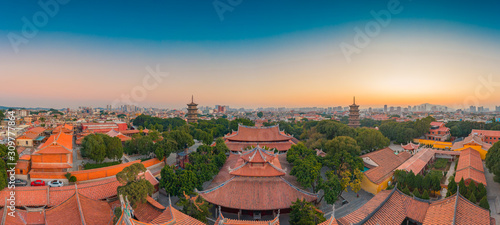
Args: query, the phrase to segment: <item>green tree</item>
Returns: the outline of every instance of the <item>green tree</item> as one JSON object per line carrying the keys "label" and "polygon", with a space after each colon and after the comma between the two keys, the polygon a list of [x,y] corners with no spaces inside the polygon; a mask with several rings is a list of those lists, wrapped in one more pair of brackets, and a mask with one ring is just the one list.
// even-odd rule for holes
{"label": "green tree", "polygon": [[195,197],[191,197],[188,195],[184,194],[184,196],[180,198],[180,200],[179,205],[182,206],[182,212],[202,222],[207,224],[208,220],[206,219],[211,215],[210,210],[210,204],[204,200],[201,196],[197,195],[193,196]]}
{"label": "green tree", "polygon": [[90,134],[85,137],[82,143],[82,156],[87,157],[88,157],[98,163],[102,163],[106,157],[107,153],[107,151],[106,153],[107,148],[104,142],[103,137],[105,135],[99,134]]}
{"label": "green tree", "polygon": [[174,140],[177,144],[177,151],[185,150],[183,149],[186,147],[188,147],[194,145],[194,141],[192,136],[188,133],[182,130],[176,130],[168,132],[167,137],[169,139]]}
{"label": "green tree", "polygon": [[304,200],[297,199],[297,201],[293,202],[291,207],[290,218],[290,224],[293,225],[315,225],[320,223],[326,221],[326,220],[320,211],[311,203]]}
{"label": "green tree", "polygon": [[390,145],[390,140],[386,137],[379,131],[374,129],[364,128],[360,128],[362,129],[357,129],[357,133],[356,140],[358,145],[360,146],[361,150],[367,150],[371,151],[384,148]]}
{"label": "green tree", "polygon": [[477,200],[474,193],[471,193],[468,199],[470,199],[468,200],[474,203],[477,203]]}
{"label": "green tree", "polygon": [[161,160],[162,158],[163,160],[164,158],[165,164],[168,157],[169,157],[171,153],[175,152],[177,147],[177,143],[175,141],[164,138],[164,139],[154,145],[155,151],[154,151],[157,158]]}
{"label": "green tree", "polygon": [[114,160],[118,160],[122,158],[123,154],[123,146],[121,140],[117,137],[110,137],[106,135],[104,139],[107,149],[107,158]]}
{"label": "green tree", "polygon": [[339,136],[341,137],[336,137],[325,144],[325,149],[327,154],[324,160],[325,165],[329,167],[340,180],[342,186],[342,190],[347,190],[348,185],[355,191],[360,189],[361,181],[363,177],[362,169],[364,165],[362,159],[359,157],[360,153],[360,149],[356,142],[353,138],[345,136]]}
{"label": "green tree", "polygon": [[296,177],[298,182],[305,188],[309,188],[312,187],[313,192],[316,193],[319,182],[320,176],[320,171],[322,167],[321,163],[317,162],[316,156],[308,156],[308,158],[295,160],[293,164],[293,167],[290,174]]}
{"label": "green tree", "polygon": [[422,199],[428,199],[426,200],[430,199],[429,194],[427,190],[424,190],[423,194],[422,195]]}
{"label": "green tree", "polygon": [[257,115],[260,119],[261,118],[263,117],[263,112],[258,112]]}
{"label": "green tree", "polygon": [[468,194],[469,198],[472,194],[476,195],[477,188],[475,182],[473,181],[471,181],[468,186]]}
{"label": "green tree", "polygon": [[8,180],[7,172],[7,167],[5,161],[2,159],[0,159],[0,190],[2,190],[8,186],[7,180]]}
{"label": "green tree", "polygon": [[183,170],[178,176],[179,192],[182,193],[190,194],[194,194],[194,189],[200,185],[197,174],[195,173],[191,170]]}
{"label": "green tree", "polygon": [[407,185],[406,187],[401,191],[407,195],[410,195],[410,191]]}
{"label": "green tree", "polygon": [[144,172],[147,170],[143,164],[141,163],[135,163],[123,169],[123,170],[116,174],[116,179],[123,185],[124,185],[138,180],[142,178],[138,176],[139,174]]}
{"label": "green tree", "polygon": [[493,145],[487,152],[485,160],[486,167],[487,167],[489,171],[495,175],[496,181],[500,181],[500,141],[493,144]]}
{"label": "green tree", "polygon": [[448,185],[447,195],[450,196],[456,193],[457,187],[457,185],[454,179],[451,179]]}
{"label": "green tree", "polygon": [[480,200],[479,205],[479,206],[485,209],[490,210],[490,207],[486,196],[485,196]]}
{"label": "green tree", "polygon": [[477,199],[481,199],[485,196],[487,195],[487,191],[484,185],[485,184],[479,183],[477,186],[477,190],[476,195]]}
{"label": "green tree", "polygon": [[466,196],[467,192],[467,188],[465,184],[463,177],[459,182],[458,187],[458,189],[459,191],[462,196]]}
{"label": "green tree", "polygon": [[412,194],[414,194],[412,195],[418,198],[421,198],[421,196],[418,189],[416,188],[415,188]]}
{"label": "green tree", "polygon": [[135,163],[125,168],[120,172],[116,176],[117,180],[123,185],[119,186],[117,190],[119,194],[127,198],[133,208],[136,208],[139,202],[145,203],[148,195],[152,195],[154,192],[154,188],[152,184],[142,176],[138,175],[147,170],[142,163]]}
{"label": "green tree", "polygon": [[412,170],[410,170],[407,175],[406,178],[406,183],[409,188],[414,189],[415,187],[415,175]]}
{"label": "green tree", "polygon": [[304,159],[308,157],[309,156],[315,156],[315,151],[307,148],[303,143],[304,142],[299,142],[298,144],[294,145],[287,151],[286,158],[288,162],[293,164],[297,159]]}
{"label": "green tree", "polygon": [[166,192],[172,196],[176,196],[179,195],[179,181],[178,177],[174,168],[168,165],[164,165],[166,166],[161,170],[161,174],[160,187],[164,189]]}
{"label": "green tree", "polygon": [[343,190],[342,183],[341,185],[340,180],[336,174],[332,171],[328,171],[326,174],[327,176],[327,180],[323,182],[321,182],[323,191],[324,191],[324,195],[320,198],[319,202],[321,202],[323,197],[324,197],[326,202],[329,204],[333,204],[337,201]]}
{"label": "green tree", "polygon": [[431,189],[431,179],[430,174],[426,174],[423,179],[422,183],[422,187],[424,190],[428,190]]}
{"label": "green tree", "polygon": [[146,202],[146,198],[154,193],[154,188],[153,186],[148,180],[144,179],[140,179],[140,180],[132,182],[128,184],[123,186],[119,186],[117,190],[120,195],[126,196],[133,208],[136,208],[139,202],[144,203]]}

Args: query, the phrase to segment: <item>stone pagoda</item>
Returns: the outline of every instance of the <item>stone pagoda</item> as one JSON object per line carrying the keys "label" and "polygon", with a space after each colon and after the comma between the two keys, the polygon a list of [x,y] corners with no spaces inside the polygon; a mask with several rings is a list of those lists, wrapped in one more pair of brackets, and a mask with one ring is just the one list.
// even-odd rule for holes
{"label": "stone pagoda", "polygon": [[360,127],[359,109],[359,105],[356,105],[355,102],[355,97],[353,97],[353,104],[348,107],[350,107],[349,114],[349,119],[348,126],[355,128]]}
{"label": "stone pagoda", "polygon": [[194,96],[192,96],[192,102],[186,105],[188,106],[187,111],[188,109],[187,118],[187,122],[190,123],[197,123],[198,117],[198,112],[197,105],[199,104],[194,103]]}

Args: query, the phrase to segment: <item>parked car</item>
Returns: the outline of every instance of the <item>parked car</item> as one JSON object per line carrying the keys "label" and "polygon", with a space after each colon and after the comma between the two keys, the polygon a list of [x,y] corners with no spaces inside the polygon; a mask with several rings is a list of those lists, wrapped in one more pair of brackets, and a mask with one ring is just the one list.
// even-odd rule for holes
{"label": "parked car", "polygon": [[46,181],[40,180],[36,180],[31,182],[31,186],[44,186],[46,185],[45,182]]}
{"label": "parked car", "polygon": [[15,179],[14,183],[15,185],[16,186],[27,186],[27,181],[20,179]]}
{"label": "parked car", "polygon": [[51,181],[47,184],[51,187],[61,187],[63,186],[63,182],[59,180],[53,180]]}

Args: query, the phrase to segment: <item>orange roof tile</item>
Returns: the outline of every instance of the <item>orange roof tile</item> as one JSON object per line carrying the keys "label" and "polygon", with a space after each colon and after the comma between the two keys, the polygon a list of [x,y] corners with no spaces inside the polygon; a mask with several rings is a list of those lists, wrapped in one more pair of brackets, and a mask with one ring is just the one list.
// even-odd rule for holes
{"label": "orange roof tile", "polygon": [[461,151],[456,173],[455,177],[455,181],[458,182],[463,178],[465,180],[471,179],[478,183],[482,183],[487,186],[486,178],[485,177],[483,165],[480,154],[479,152],[471,148],[466,149]]}
{"label": "orange roof tile", "polygon": [[229,208],[249,210],[262,210],[285,209],[290,207],[294,201],[301,198],[310,202],[317,199],[317,195],[303,191],[292,185],[281,177],[244,177],[236,176],[214,188],[204,191],[198,193],[206,200],[214,204]]}
{"label": "orange roof tile", "polygon": [[407,152],[403,152],[398,155],[394,154],[393,150],[387,147],[383,149],[379,150],[360,156],[365,161],[370,160],[376,164],[377,164],[374,168],[370,169],[364,173],[367,178],[371,181],[376,184],[380,183],[392,175],[394,170],[409,158],[412,156]]}
{"label": "orange roof tile", "polygon": [[434,158],[435,152],[433,149],[425,148],[426,149],[422,149],[398,167],[397,170],[400,170],[413,171],[414,174],[419,174],[425,167],[430,161],[430,160]]}
{"label": "orange roof tile", "polygon": [[256,142],[279,141],[284,141],[292,139],[292,136],[284,135],[286,134],[281,133],[279,129],[279,125],[267,127],[255,127],[239,125],[238,130],[235,134],[226,135],[224,139],[234,141]]}

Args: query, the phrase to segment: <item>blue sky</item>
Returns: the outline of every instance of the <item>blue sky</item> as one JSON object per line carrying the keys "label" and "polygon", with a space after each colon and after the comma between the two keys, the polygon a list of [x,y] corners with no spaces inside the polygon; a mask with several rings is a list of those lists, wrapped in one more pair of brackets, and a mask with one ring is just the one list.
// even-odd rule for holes
{"label": "blue sky", "polygon": [[[290,1],[280,0],[276,1],[242,0],[240,4],[233,7],[225,0],[219,1],[230,6],[234,9],[223,13],[224,20],[221,21],[212,1],[187,0],[183,1],[147,1],[125,0],[97,1],[93,0],[85,1],[71,0],[66,5],[62,5],[58,13],[41,32],[60,32],[109,38],[124,39],[142,39],[158,41],[170,40],[177,41],[224,41],[267,38],[302,31],[327,28],[357,21],[371,20],[370,10],[386,9],[389,1],[362,1],[358,0],[348,1],[318,0],[313,2],[305,1]],[[469,26],[476,26],[496,30],[500,29],[500,1],[483,1],[472,3],[468,1],[438,1],[400,0],[401,5],[405,8],[403,13],[396,15],[395,19],[400,20],[444,21],[451,21]],[[23,16],[29,17],[41,9],[37,1],[21,0],[8,0],[0,2],[0,29],[4,31],[19,31],[23,25],[21,20]]]}
{"label": "blue sky", "polygon": [[[24,16],[30,20],[44,10],[37,1],[19,0],[0,1],[0,72],[5,83],[25,79],[24,90],[20,94],[17,86],[8,86],[0,90],[0,95],[6,96],[5,104],[15,106],[77,107],[81,105],[104,106],[138,86],[147,72],[145,68],[159,66],[171,75],[154,90],[149,90],[147,98],[134,102],[142,106],[182,108],[193,93],[202,106],[219,104],[241,107],[278,106],[327,106],[348,104],[354,94],[362,106],[419,104],[425,102],[461,107],[468,104],[500,105],[500,86],[486,97],[477,95],[475,88],[483,83],[478,77],[491,75],[500,81],[500,12],[500,1],[432,1],[428,0],[374,1],[326,1],[263,1],[257,0],[179,1],[93,1],[61,0],[69,3],[59,5],[57,13],[38,29],[38,33],[19,46],[17,54],[9,41],[9,34],[22,35]],[[376,21],[370,13],[388,9],[388,4],[398,4],[402,12],[392,15],[390,23],[372,38],[369,44],[347,60],[340,46],[344,42],[352,45],[356,38],[356,30]],[[226,5],[231,10],[219,15],[213,4]],[[407,84],[422,88],[407,89]],[[57,0],[42,0],[44,4]]]}

